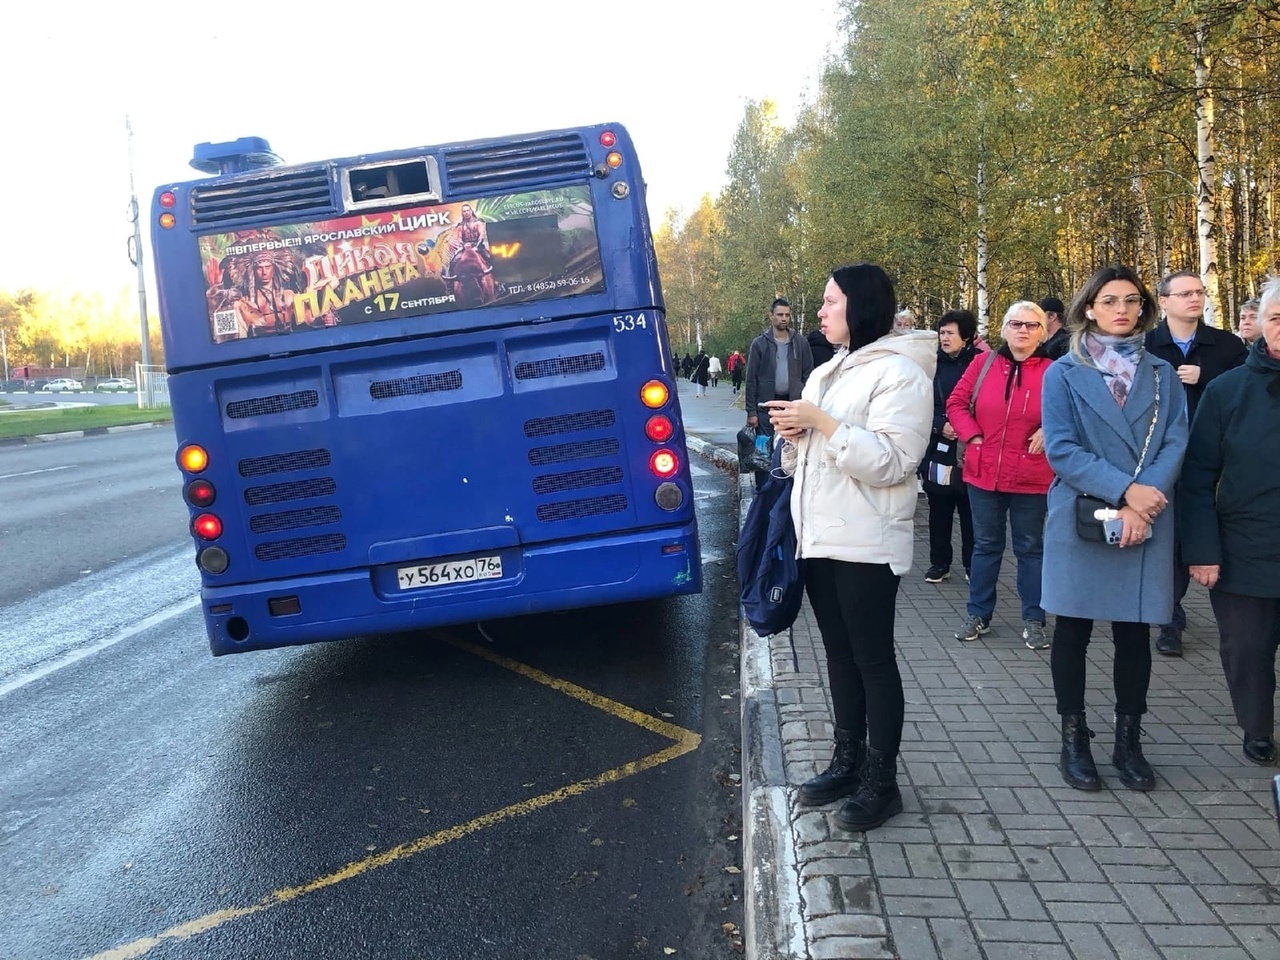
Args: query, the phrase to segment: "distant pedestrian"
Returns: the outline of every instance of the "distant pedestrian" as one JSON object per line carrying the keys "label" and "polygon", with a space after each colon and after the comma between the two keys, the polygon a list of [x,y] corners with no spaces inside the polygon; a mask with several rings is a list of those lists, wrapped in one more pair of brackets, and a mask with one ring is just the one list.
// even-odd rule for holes
{"label": "distant pedestrian", "polygon": [[690,378],[694,368],[694,360],[687,351],[680,363],[680,373],[686,380]]}
{"label": "distant pedestrian", "polygon": [[[1045,536],[1043,607],[1056,615],[1050,663],[1061,730],[1060,770],[1065,783],[1079,790],[1098,791],[1102,786],[1091,752],[1085,704],[1088,647],[1096,619],[1111,621],[1114,647],[1115,737],[1112,758],[1122,782],[1131,789],[1151,790],[1155,776],[1141,749],[1140,734],[1151,673],[1150,628],[1168,618],[1173,602],[1174,512],[1166,509],[1174,500],[1174,486],[1186,447],[1187,425],[1183,388],[1171,367],[1144,347],[1144,333],[1155,326],[1158,316],[1149,294],[1132,268],[1117,266],[1098,270],[1075,297],[1067,315],[1073,346],[1063,358],[1051,364],[1044,378],[1044,428],[1046,453],[1057,478],[1050,490]],[[1122,526],[1119,543],[1084,538],[1080,531],[1081,494],[1116,505]]]}
{"label": "distant pedestrian", "polygon": [[932,332],[893,333],[894,289],[888,276],[877,265],[857,264],[835,268],[827,284],[819,317],[828,339],[839,348],[836,360],[819,367],[797,401],[774,400],[768,403],[783,443],[782,468],[794,476],[791,510],[805,567],[805,586],[826,654],[836,731],[833,758],[826,771],[800,786],[799,802],[812,806],[848,796],[835,818],[846,829],[865,831],[879,826],[903,809],[897,778],[897,760],[904,723],[904,692],[894,644],[895,605],[900,579],[911,567],[917,471],[930,431],[937,338]]}
{"label": "distant pedestrian", "polygon": [[1062,356],[1068,351],[1070,344],[1070,333],[1064,325],[1065,307],[1059,298],[1050,296],[1041,300],[1039,306],[1045,313],[1048,338],[1044,345],[1046,353],[1050,359],[1055,360]]}
{"label": "distant pedestrian", "polygon": [[735,396],[739,393],[745,374],[746,360],[742,353],[735,349],[729,358],[728,365],[733,391]]}
{"label": "distant pedestrian", "polygon": [[694,358],[693,365],[692,379],[696,386],[696,398],[704,398],[709,380],[709,365],[710,359],[701,349]]}
{"label": "distant pedestrian", "polygon": [[898,311],[894,317],[894,331],[900,333],[913,331],[916,326],[916,319],[914,314],[909,308],[905,308]]}
{"label": "distant pedestrian", "polygon": [[1044,611],[1040,603],[1046,494],[1053,476],[1046,460],[1041,422],[1041,383],[1051,362],[1043,352],[1044,315],[1036,303],[1020,300],[1005,312],[1002,328],[1004,343],[994,356],[985,355],[971,363],[946,402],[946,416],[965,445],[963,468],[973,520],[974,537],[966,620],[955,633],[956,640],[972,641],[989,631],[997,600],[997,582],[1007,541],[1006,521],[1017,566],[1017,588],[1021,605],[1022,637],[1029,649],[1047,649]]}
{"label": "distant pedestrian", "polygon": [[1252,343],[1244,366],[1221,375],[1205,390],[1198,407],[1182,472],[1177,507],[1182,553],[1193,579],[1207,587],[1220,634],[1220,656],[1236,718],[1243,733],[1243,755],[1255,764],[1272,765],[1276,759],[1274,732],[1275,660],[1280,641],[1280,553],[1276,548],[1276,519],[1280,514],[1280,442],[1280,281],[1274,278],[1264,286],[1260,300],[1261,342]]}
{"label": "distant pedestrian", "polygon": [[969,310],[954,310],[944,313],[938,322],[939,347],[933,384],[934,406],[933,426],[929,444],[922,466],[924,488],[928,503],[930,562],[924,578],[927,582],[938,583],[950,577],[953,557],[952,534],[954,516],[958,513],[961,535],[961,557],[966,581],[969,577],[974,544],[974,533],[967,485],[963,482],[958,461],[959,438],[947,415],[946,404],[949,397],[978,353],[972,342],[976,329],[976,318]]}
{"label": "distant pedestrian", "polygon": [[[774,433],[767,403],[775,399],[797,400],[813,368],[813,360],[807,340],[793,334],[791,328],[792,310],[787,300],[777,297],[771,304],[768,316],[769,326],[750,345],[746,366],[746,384],[745,411],[748,425],[756,427],[757,431],[771,437]],[[763,484],[767,472],[758,470],[754,473],[757,486]]]}
{"label": "distant pedestrian", "polygon": [[1261,336],[1261,328],[1258,322],[1260,300],[1252,299],[1242,304],[1239,311],[1239,317],[1237,332],[1241,339],[1246,345],[1250,345]]}
{"label": "distant pedestrian", "polygon": [[708,371],[710,379],[710,386],[716,387],[722,371],[721,362],[718,357],[713,355],[709,359],[709,364]]}
{"label": "distant pedestrian", "polygon": [[[1198,400],[1208,385],[1218,376],[1243,364],[1247,350],[1240,339],[1229,332],[1208,326],[1203,319],[1206,291],[1199,275],[1191,271],[1184,270],[1168,274],[1158,285],[1159,308],[1166,318],[1146,335],[1145,350],[1168,362],[1185,389],[1188,420],[1194,422]],[[1182,656],[1183,632],[1186,626],[1186,615],[1181,602],[1191,580],[1187,565],[1175,559],[1174,575],[1174,605],[1171,620],[1162,626],[1156,641],[1156,651],[1165,656]],[[1175,558],[1179,552],[1175,538]]]}

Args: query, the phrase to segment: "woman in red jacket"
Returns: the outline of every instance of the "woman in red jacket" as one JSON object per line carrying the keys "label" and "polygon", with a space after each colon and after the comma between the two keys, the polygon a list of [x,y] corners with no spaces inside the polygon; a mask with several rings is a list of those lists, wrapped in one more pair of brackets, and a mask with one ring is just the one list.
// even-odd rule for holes
{"label": "woman in red jacket", "polygon": [[1041,420],[1041,390],[1044,373],[1052,362],[1042,348],[1047,332],[1046,317],[1037,303],[1019,300],[1006,311],[1002,327],[1003,347],[972,362],[947,400],[947,417],[965,447],[963,478],[969,487],[974,539],[966,620],[954,637],[968,642],[989,631],[996,604],[996,586],[1006,542],[1006,516],[1011,529],[1023,626],[1022,636],[1029,649],[1048,649],[1044,611],[1040,604],[1046,495],[1053,476],[1045,456]]}

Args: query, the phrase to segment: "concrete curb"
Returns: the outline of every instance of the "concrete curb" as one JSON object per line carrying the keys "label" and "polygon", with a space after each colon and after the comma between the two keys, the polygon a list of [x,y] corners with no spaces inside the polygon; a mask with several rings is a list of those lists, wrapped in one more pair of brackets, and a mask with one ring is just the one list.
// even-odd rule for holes
{"label": "concrete curb", "polygon": [[94,436],[135,431],[165,426],[172,426],[172,419],[106,427],[95,427],[82,430],[14,437],[0,438],[0,446],[17,446],[35,443],[77,439]]}
{"label": "concrete curb", "polygon": [[[775,692],[768,639],[759,637],[740,615],[740,677],[743,813],[744,941],[746,960],[795,960],[809,956],[800,897],[800,873],[790,814],[780,717]],[[695,437],[685,438],[689,449],[720,467],[738,470],[738,455]],[[739,490],[739,527],[746,513],[750,497],[743,497],[741,478]]]}

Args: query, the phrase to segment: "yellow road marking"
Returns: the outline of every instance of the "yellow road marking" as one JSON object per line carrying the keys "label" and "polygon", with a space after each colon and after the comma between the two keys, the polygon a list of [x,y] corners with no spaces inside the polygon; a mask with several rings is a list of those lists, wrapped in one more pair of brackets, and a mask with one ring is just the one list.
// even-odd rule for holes
{"label": "yellow road marking", "polygon": [[462,838],[502,822],[538,811],[552,804],[616,782],[679,757],[698,748],[701,738],[697,733],[643,713],[611,699],[481,647],[457,639],[444,638],[454,646],[615,717],[675,741],[670,747],[541,795],[514,804],[351,863],[334,872],[301,885],[275,890],[252,905],[215,911],[162,932],[96,954],[87,960],[127,960],[142,956],[166,941],[188,940],[237,919],[250,916]]}

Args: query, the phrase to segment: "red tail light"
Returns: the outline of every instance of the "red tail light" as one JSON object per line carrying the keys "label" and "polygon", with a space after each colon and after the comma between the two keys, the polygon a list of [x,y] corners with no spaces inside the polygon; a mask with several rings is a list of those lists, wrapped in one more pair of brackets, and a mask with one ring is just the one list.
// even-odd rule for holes
{"label": "red tail light", "polygon": [[189,504],[197,507],[204,508],[213,504],[216,498],[216,491],[212,483],[203,479],[196,479],[187,484],[185,491],[185,496]]}
{"label": "red tail light", "polygon": [[222,521],[215,515],[206,513],[198,515],[193,522],[192,527],[196,535],[205,540],[213,540],[219,537],[223,531]]}
{"label": "red tail light", "polygon": [[655,442],[664,443],[671,439],[674,432],[674,427],[672,422],[667,416],[655,415],[647,421],[645,429],[646,435]]}
{"label": "red tail light", "polygon": [[664,449],[655,452],[650,459],[650,469],[657,476],[664,479],[674,476],[679,468],[679,461],[675,453],[669,450]]}

